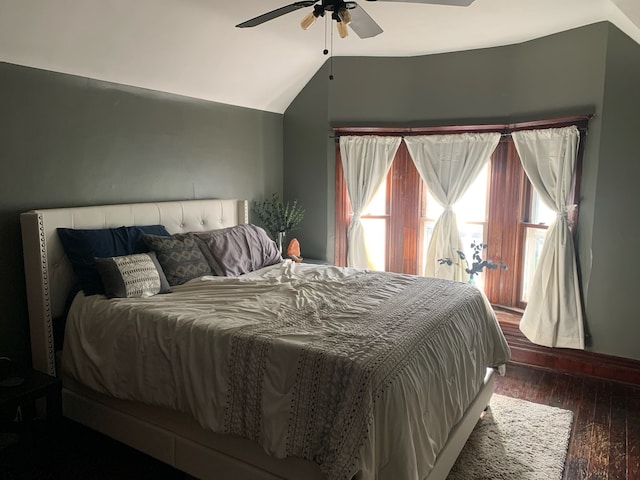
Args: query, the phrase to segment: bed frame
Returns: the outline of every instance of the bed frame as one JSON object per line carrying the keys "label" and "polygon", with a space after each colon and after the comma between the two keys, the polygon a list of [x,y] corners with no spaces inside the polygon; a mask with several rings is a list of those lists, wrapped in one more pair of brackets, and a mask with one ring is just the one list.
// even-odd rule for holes
{"label": "bed frame", "polygon": [[[123,226],[161,224],[171,233],[211,230],[248,223],[248,206],[245,200],[211,199],[34,210],[21,214],[21,221],[33,367],[39,371],[63,378],[63,412],[65,416],[148,454],[189,474],[204,480],[249,479],[255,480],[300,479],[319,480],[323,478],[317,465],[309,461],[295,458],[276,459],[267,455],[259,445],[244,439],[217,434],[203,429],[190,417],[169,410],[116,399],[91,391],[58,373],[53,333],[53,319],[62,315],[67,297],[75,282],[75,276],[57,235],[56,228],[106,228]],[[493,371],[488,371],[483,387],[458,424],[452,430],[445,446],[427,480],[444,480],[491,397],[494,385]]]}

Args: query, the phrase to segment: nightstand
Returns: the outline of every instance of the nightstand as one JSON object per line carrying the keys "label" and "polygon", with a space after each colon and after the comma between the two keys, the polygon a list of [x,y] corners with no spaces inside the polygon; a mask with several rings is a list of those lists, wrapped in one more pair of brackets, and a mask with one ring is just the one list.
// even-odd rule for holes
{"label": "nightstand", "polygon": [[[18,372],[17,376],[21,376],[24,380],[21,384],[14,386],[0,386],[0,412],[16,412],[19,406],[21,413],[22,423],[26,425],[36,419],[36,401],[43,398],[46,402],[46,418],[48,423],[54,422],[62,418],[62,408],[61,395],[62,385],[59,379],[32,369],[25,369]],[[0,422],[0,430],[4,430],[6,426],[16,427],[17,422]]]}
{"label": "nightstand", "polygon": [[325,260],[315,259],[311,258],[307,258],[303,257],[302,263],[312,264],[323,265],[329,265],[329,262]]}

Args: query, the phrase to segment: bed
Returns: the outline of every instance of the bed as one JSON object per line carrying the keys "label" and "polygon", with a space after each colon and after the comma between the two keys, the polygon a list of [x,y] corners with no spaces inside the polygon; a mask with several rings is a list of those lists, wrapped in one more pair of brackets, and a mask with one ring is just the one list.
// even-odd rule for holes
{"label": "bed", "polygon": [[[64,314],[77,279],[57,234],[57,228],[95,229],[162,224],[171,235],[215,231],[249,223],[247,201],[214,199],[34,210],[21,215],[33,364],[35,369],[63,378],[63,414],[200,479],[371,479],[375,478],[444,479],[491,396],[495,372],[508,361],[509,351],[486,298],[471,286],[404,275],[360,271],[329,266],[280,262],[233,278],[205,275],[173,288],[170,294],[114,302],[101,295],[76,295],[69,313],[62,362],[54,344],[54,320]],[[113,363],[93,356],[97,347],[85,348],[91,336],[120,347]],[[147,369],[123,382],[123,367],[138,361]],[[148,315],[153,310],[162,311],[163,323]],[[437,347],[426,342],[427,336],[442,338]],[[113,321],[127,311],[127,321]],[[122,306],[114,318],[113,305]]]}

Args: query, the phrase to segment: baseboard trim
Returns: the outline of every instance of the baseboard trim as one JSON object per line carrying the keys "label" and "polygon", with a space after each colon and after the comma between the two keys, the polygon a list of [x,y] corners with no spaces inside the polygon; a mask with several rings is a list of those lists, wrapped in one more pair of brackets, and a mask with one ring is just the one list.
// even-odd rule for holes
{"label": "baseboard trim", "polygon": [[572,374],[589,376],[633,385],[640,386],[640,361],[580,350],[543,347],[532,343],[520,331],[517,324],[512,321],[504,321],[499,318],[500,325],[511,349],[511,358],[510,363],[535,367]]}

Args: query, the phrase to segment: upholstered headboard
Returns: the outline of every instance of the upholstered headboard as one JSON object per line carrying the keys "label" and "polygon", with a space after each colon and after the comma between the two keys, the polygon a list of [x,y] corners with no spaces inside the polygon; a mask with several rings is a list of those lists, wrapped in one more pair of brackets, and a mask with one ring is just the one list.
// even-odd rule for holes
{"label": "upholstered headboard", "polygon": [[198,200],[111,205],[34,210],[21,214],[21,222],[33,368],[51,375],[56,374],[52,319],[63,315],[67,297],[76,282],[74,273],[64,251],[56,231],[58,227],[89,229],[161,224],[171,233],[214,230],[248,222],[248,206],[246,200],[231,200],[210,199]]}

